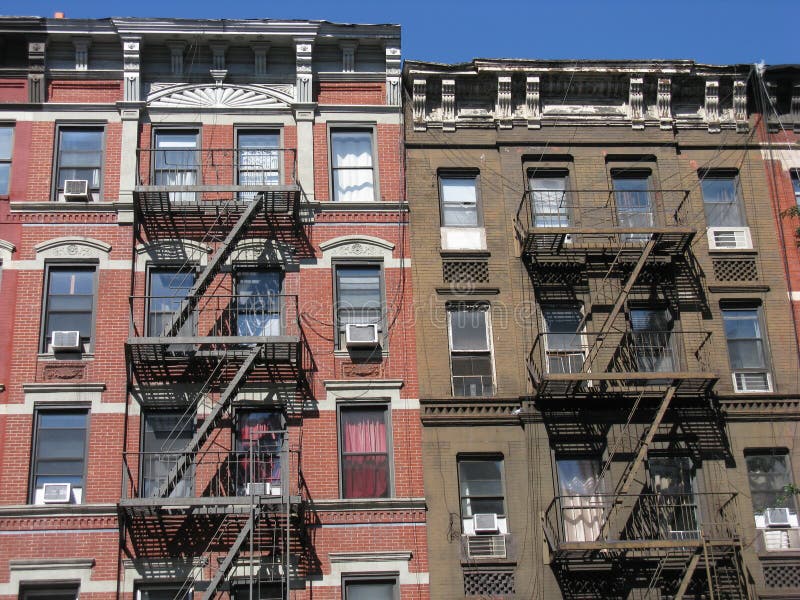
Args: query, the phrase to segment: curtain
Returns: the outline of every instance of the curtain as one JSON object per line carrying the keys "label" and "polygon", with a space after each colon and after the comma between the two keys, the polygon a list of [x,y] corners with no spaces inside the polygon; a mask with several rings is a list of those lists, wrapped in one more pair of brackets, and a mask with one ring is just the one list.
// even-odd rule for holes
{"label": "curtain", "polygon": [[632,309],[630,315],[633,344],[636,361],[636,367],[639,372],[667,372],[674,371],[676,364],[671,331],[673,326],[672,317],[667,309]]}
{"label": "curtain", "polygon": [[384,409],[376,410],[350,410],[341,412],[343,453],[342,458],[343,489],[345,498],[368,498],[389,497],[389,469],[387,449],[387,435]]}
{"label": "curtain", "polygon": [[242,412],[239,417],[236,441],[236,453],[235,466],[238,495],[244,495],[247,482],[268,483],[274,486],[281,486],[281,469],[280,452],[282,448],[282,436],[280,414],[273,412],[254,412]]}
{"label": "curtain", "polygon": [[374,201],[373,167],[372,156],[372,137],[370,132],[335,132],[332,137],[332,152],[334,180],[334,200],[343,201]]}
{"label": "curtain", "polygon": [[562,504],[562,523],[564,530],[565,541],[572,542],[581,542],[596,541],[599,537],[601,530],[604,511],[601,482],[599,478],[600,467],[599,461],[591,459],[567,459],[557,461],[558,478]]}
{"label": "curtain", "polygon": [[[195,133],[162,133],[157,135],[154,165],[155,184],[168,186],[197,185],[198,181],[199,158],[197,150],[197,139]],[[197,198],[195,192],[170,192],[170,201],[193,201]]]}

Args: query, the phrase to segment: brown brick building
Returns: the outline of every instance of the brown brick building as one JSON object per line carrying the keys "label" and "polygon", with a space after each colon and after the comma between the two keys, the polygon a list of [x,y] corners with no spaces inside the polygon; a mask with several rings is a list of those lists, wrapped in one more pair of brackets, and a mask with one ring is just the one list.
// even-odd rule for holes
{"label": "brown brick building", "polygon": [[709,66],[687,61],[558,61],[478,60],[448,66],[407,60],[404,69],[407,192],[410,204],[421,405],[432,597],[603,598],[787,598],[800,596],[797,504],[784,487],[797,481],[798,365],[797,342],[775,218],[777,213],[762,156],[757,79],[750,66]]}
{"label": "brown brick building", "polygon": [[404,198],[400,81],[400,28],[392,25],[341,25],[318,21],[122,19],[91,20],[0,17],[0,507],[0,598],[166,599],[171,598],[428,598],[427,552],[418,406],[406,205]]}

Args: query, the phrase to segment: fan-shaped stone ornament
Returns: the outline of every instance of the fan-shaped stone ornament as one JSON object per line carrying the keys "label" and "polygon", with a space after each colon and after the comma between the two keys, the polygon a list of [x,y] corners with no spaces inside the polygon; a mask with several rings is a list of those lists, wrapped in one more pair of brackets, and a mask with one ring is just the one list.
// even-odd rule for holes
{"label": "fan-shaped stone ornament", "polygon": [[205,84],[201,85],[183,85],[157,89],[152,89],[147,99],[147,104],[152,107],[179,108],[191,108],[195,109],[210,108],[229,108],[233,109],[248,108],[281,108],[288,107],[294,100],[294,90],[289,86],[271,87],[259,86],[213,85]]}

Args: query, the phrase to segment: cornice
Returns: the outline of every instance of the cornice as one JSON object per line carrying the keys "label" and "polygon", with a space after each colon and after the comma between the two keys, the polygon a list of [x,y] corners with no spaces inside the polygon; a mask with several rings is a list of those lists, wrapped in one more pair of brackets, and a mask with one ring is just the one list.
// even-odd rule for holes
{"label": "cornice", "polygon": [[450,425],[521,425],[521,402],[519,398],[482,398],[476,399],[470,398],[454,399],[420,399],[421,418],[423,425],[429,426]]}

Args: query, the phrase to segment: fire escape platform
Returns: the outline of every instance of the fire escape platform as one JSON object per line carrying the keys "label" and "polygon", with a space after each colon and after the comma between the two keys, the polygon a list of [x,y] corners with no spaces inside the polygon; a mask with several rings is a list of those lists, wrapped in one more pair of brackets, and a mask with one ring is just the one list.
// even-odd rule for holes
{"label": "fire escape platform", "polygon": [[299,355],[300,336],[158,336],[156,337],[133,337],[126,340],[126,351],[132,361],[143,363],[159,363],[165,361],[185,361],[196,357],[201,359],[228,358],[236,358],[238,353],[243,358],[255,347],[262,347],[261,363],[296,363]]}
{"label": "fire escape platform", "polygon": [[600,396],[637,396],[661,398],[670,386],[675,386],[675,397],[690,397],[704,394],[717,382],[718,375],[708,372],[653,372],[547,373],[536,376],[532,369],[531,374],[536,398],[560,398],[591,399]]}
{"label": "fire escape platform", "polygon": [[290,496],[286,498],[280,496],[260,495],[256,496],[195,497],[186,497],[164,498],[159,497],[141,498],[122,498],[119,503],[120,508],[132,514],[146,515],[171,514],[226,514],[247,513],[254,504],[262,508],[273,509],[278,511],[286,505],[299,505],[303,499],[299,496]]}
{"label": "fire escape platform", "polygon": [[577,256],[601,256],[613,253],[630,254],[630,259],[635,260],[645,246],[641,239],[654,239],[656,243],[653,256],[654,260],[660,255],[682,255],[688,250],[696,234],[696,228],[686,227],[609,228],[575,227],[536,227],[518,232],[521,244],[521,255],[536,259],[544,259],[573,258]]}

